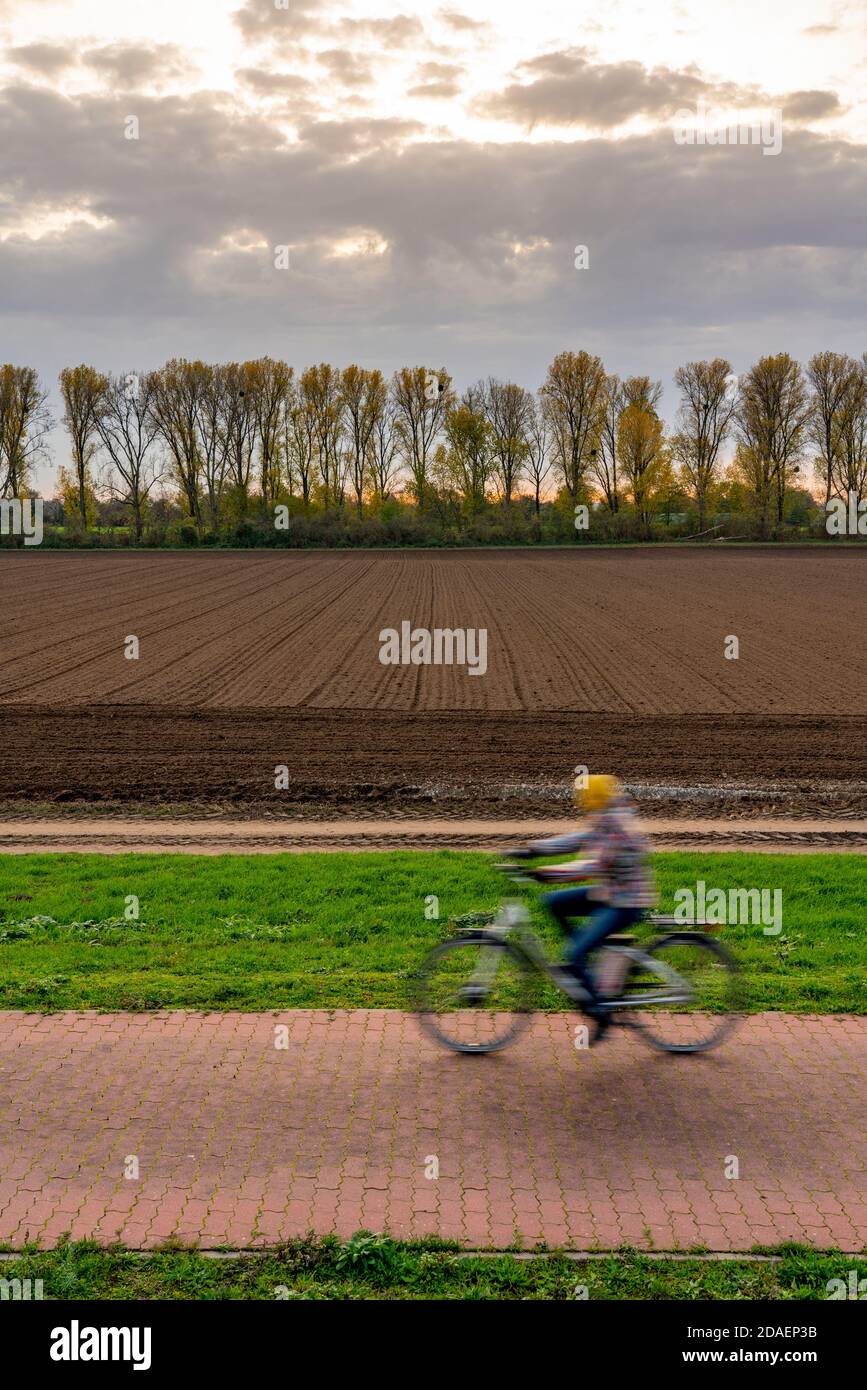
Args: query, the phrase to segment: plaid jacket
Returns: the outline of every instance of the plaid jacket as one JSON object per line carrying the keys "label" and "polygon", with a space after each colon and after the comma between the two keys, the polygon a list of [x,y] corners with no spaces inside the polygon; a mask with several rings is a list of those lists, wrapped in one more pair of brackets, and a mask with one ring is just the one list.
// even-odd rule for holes
{"label": "plaid jacket", "polygon": [[652,907],[658,901],[655,882],[648,858],[648,845],[638,828],[634,809],[622,800],[592,816],[585,830],[531,843],[530,847],[539,857],[560,855],[581,849],[583,858],[546,868],[546,882],[566,884],[581,879],[595,879],[594,893],[614,907]]}

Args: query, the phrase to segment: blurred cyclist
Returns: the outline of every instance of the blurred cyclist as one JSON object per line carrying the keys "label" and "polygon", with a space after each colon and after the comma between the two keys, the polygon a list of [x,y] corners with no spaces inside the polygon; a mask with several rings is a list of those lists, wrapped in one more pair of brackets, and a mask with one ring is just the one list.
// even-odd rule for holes
{"label": "blurred cyclist", "polygon": [[564,888],[547,894],[543,901],[566,934],[571,932],[574,918],[590,917],[586,928],[574,932],[564,968],[583,985],[589,999],[585,1012],[598,1023],[596,1040],[606,1033],[612,1012],[598,993],[587,965],[587,957],[610,935],[624,930],[641,918],[645,909],[657,903],[654,878],[648,861],[649,847],[638,827],[633,804],[617,779],[611,776],[577,777],[573,787],[573,801],[589,819],[582,830],[545,840],[540,840],[510,853],[520,859],[548,857],[580,850],[583,857],[574,861],[530,871],[533,877],[544,883],[574,883],[583,880],[588,886]]}

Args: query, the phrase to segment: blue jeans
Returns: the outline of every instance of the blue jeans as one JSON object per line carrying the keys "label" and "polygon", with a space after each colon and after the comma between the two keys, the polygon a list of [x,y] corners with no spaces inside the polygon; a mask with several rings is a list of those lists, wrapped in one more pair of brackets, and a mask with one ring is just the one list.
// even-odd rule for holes
{"label": "blue jeans", "polygon": [[[604,1007],[587,966],[587,958],[609,935],[626,929],[642,917],[644,911],[640,908],[611,906],[591,899],[589,887],[560,889],[546,895],[542,900],[566,934],[571,934],[572,940],[567,956],[567,963],[587,991],[591,1001],[591,1007]],[[572,931],[571,918],[589,916],[590,921],[582,931]]]}

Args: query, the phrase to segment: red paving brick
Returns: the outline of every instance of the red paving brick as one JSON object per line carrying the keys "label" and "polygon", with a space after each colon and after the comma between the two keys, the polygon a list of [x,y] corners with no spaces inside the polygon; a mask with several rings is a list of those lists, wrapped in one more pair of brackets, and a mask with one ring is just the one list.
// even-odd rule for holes
{"label": "red paving brick", "polygon": [[[546,1242],[580,1248],[641,1247],[734,1250],[791,1239],[855,1252],[867,1248],[867,1022],[847,1017],[754,1016],[716,1053],[691,1058],[656,1054],[625,1030],[590,1052],[575,1051],[571,1015],[542,1015],[515,1048],[491,1057],[455,1057],[422,1038],[412,1017],[395,1010],[255,1014],[0,1014],[0,1240],[16,1247],[31,1239],[48,1246],[65,1234],[150,1247],[172,1236],[199,1245],[261,1246],[312,1230],[347,1235],[363,1227],[406,1237],[432,1233],[476,1245]],[[289,1026],[289,1048],[275,1048],[275,1024]],[[739,1159],[739,1178],[724,1176],[729,1155]],[[138,1161],[138,1178],[123,1176],[130,1155]]]}

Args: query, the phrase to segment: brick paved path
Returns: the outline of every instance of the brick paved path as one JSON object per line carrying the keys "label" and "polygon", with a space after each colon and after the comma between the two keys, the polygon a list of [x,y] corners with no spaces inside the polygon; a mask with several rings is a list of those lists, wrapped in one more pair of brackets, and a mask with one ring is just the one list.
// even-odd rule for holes
{"label": "brick paved path", "polygon": [[[264,1244],[311,1229],[348,1235],[362,1226],[404,1237],[432,1232],[476,1245],[509,1245],[515,1237],[581,1248],[621,1245],[734,1250],[791,1239],[856,1251],[867,1246],[867,1024],[864,1019],[762,1015],[754,1017],[715,1055],[682,1058],[657,1055],[625,1032],[590,1053],[573,1048],[574,1015],[545,1015],[513,1049],[489,1058],[453,1057],[421,1039],[412,1017],[395,1011],[355,1011],[271,1014],[0,1014],[0,1240],[18,1246],[28,1238],[50,1244],[64,1232],[147,1247],[172,1235],[204,1246]],[[739,1180],[723,1176],[728,1154],[739,1160]],[[288,1027],[288,1048],[275,1048],[275,1024]],[[139,1179],[124,1178],[124,1161],[135,1155]],[[430,1154],[440,1161],[437,1180],[424,1176]]]}

